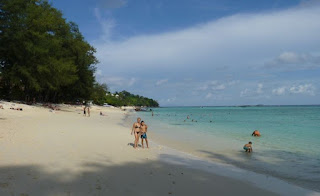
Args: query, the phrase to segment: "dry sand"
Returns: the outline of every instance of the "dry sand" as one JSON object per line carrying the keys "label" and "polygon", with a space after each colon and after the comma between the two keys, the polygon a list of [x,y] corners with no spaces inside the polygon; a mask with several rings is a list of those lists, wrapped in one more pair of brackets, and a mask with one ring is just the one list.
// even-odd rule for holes
{"label": "dry sand", "polygon": [[[175,160],[175,155],[169,153],[162,147],[152,142],[150,149],[133,149],[132,144],[134,138],[130,133],[130,127],[123,126],[123,119],[127,113],[118,109],[95,107],[91,108],[91,117],[83,117],[82,107],[62,106],[60,111],[54,111],[38,106],[31,106],[1,102],[5,109],[0,109],[0,195],[30,196],[85,195],[130,195],[134,196],[171,195],[274,195],[274,193],[255,187],[247,182],[225,177],[198,169],[193,169],[184,165],[171,163],[162,160]],[[22,107],[23,111],[9,110],[13,107]],[[99,116],[100,110],[108,116]]]}

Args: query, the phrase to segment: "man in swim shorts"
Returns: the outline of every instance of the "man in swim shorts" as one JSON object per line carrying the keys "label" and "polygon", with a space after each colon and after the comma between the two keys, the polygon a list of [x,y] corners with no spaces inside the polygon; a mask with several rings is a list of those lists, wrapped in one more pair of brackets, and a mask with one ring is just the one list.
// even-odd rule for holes
{"label": "man in swim shorts", "polygon": [[143,149],[144,147],[143,140],[147,141],[146,142],[147,148],[149,148],[148,143],[147,136],[146,132],[147,134],[147,129],[148,127],[143,120],[141,123],[141,133],[142,131],[141,136],[141,144]]}
{"label": "man in swim shorts", "polygon": [[244,148],[245,152],[247,152],[251,153],[252,151],[252,142],[248,142],[250,143],[244,145],[243,150]]}

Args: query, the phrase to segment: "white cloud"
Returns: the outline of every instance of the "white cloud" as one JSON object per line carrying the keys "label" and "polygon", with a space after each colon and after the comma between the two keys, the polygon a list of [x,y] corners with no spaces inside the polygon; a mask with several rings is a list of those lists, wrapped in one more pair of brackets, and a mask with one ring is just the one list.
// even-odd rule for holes
{"label": "white cloud", "polygon": [[256,91],[257,94],[262,94],[263,92],[262,88],[263,90],[263,84],[259,83],[258,86],[257,90]]}
{"label": "white cloud", "polygon": [[302,59],[304,59],[305,56],[303,56],[303,58],[301,58],[302,56],[301,57],[295,53],[291,52],[285,52],[281,54],[278,58],[279,61],[285,63],[297,63],[302,61]]}
{"label": "white cloud", "polygon": [[286,87],[280,87],[272,90],[272,94],[277,95],[284,95],[286,91]]}
{"label": "white cloud", "polygon": [[[313,79],[294,85],[297,81],[302,80],[306,77],[305,73],[299,72],[301,68],[314,68],[319,72],[320,58],[320,41],[319,37],[320,27],[320,6],[305,6],[271,12],[247,14],[239,14],[200,24],[185,29],[150,35],[142,34],[115,40],[111,39],[113,29],[117,23],[110,17],[104,18],[100,16],[102,28],[106,29],[103,37],[93,43],[97,51],[97,58],[101,62],[97,67],[103,72],[115,76],[110,78],[104,77],[110,87],[114,86],[127,87],[131,85],[130,89],[137,91],[137,82],[130,77],[143,74],[144,78],[139,78],[139,88],[143,88],[154,98],[173,105],[179,100],[179,104],[194,105],[202,101],[207,97],[207,104],[216,104],[218,99],[223,103],[226,97],[231,97],[229,104],[238,104],[239,100],[244,102],[253,97],[265,100],[268,94],[279,95],[285,95],[290,99],[300,103],[299,94],[305,94],[310,95],[315,94],[316,87],[304,86]],[[267,65],[263,62],[268,62],[271,67],[285,67],[294,68],[297,72],[284,74],[278,70],[261,68]],[[155,91],[153,86],[167,83],[166,78],[174,78],[175,83],[170,80],[170,84],[165,88]],[[315,103],[316,97],[309,96],[303,103],[311,102]],[[317,72],[313,73],[308,69],[308,76],[316,78]],[[285,84],[273,89],[275,83]],[[244,87],[239,90],[240,80]],[[239,99],[239,93],[244,98]],[[185,78],[192,78],[188,82]],[[276,96],[274,96],[274,103],[276,103]]]}
{"label": "white cloud", "polygon": [[213,95],[213,94],[209,92],[205,97],[207,99],[211,98]]}
{"label": "white cloud", "polygon": [[173,98],[168,98],[166,101],[169,103],[174,102],[176,99],[176,97],[171,97]]}
{"label": "white cloud", "polygon": [[98,69],[97,69],[95,73],[96,76],[101,76],[102,74],[102,70]]}
{"label": "white cloud", "polygon": [[168,82],[168,79],[160,79],[162,80],[158,80],[156,83],[157,86],[159,86]]}
{"label": "white cloud", "polygon": [[218,81],[214,80],[215,81],[208,81],[203,84],[200,85],[196,90],[204,91],[208,90],[209,91],[218,91],[225,90],[227,86],[231,86],[237,83],[231,82],[233,81],[223,83],[222,81]]}
{"label": "white cloud", "polygon": [[102,30],[103,33],[100,39],[104,42],[106,43],[110,42],[110,38],[111,40],[113,30],[116,25],[116,21],[110,16],[107,18],[105,18],[102,16],[99,8],[95,8],[94,11],[95,16],[99,23],[100,23]]}
{"label": "white cloud", "polygon": [[314,85],[310,84],[299,84],[301,85],[297,85],[285,86],[279,87],[272,90],[272,94],[277,95],[285,95],[286,93],[295,94],[300,94],[313,95],[311,96],[315,95],[315,93],[316,89]]}
{"label": "white cloud", "polygon": [[100,7],[107,9],[111,9],[118,8],[125,6],[127,3],[127,1],[123,0],[100,0]]}
{"label": "white cloud", "polygon": [[250,91],[250,90],[246,88],[247,89],[242,90],[240,93],[240,97],[244,97],[248,95]]}
{"label": "white cloud", "polygon": [[106,83],[109,85],[119,87],[129,87],[135,84],[137,80],[136,78],[117,77],[109,76],[105,76],[101,77],[98,77],[99,82]]}
{"label": "white cloud", "polygon": [[128,86],[131,86],[135,84],[136,80],[135,78],[131,78],[128,83]]}
{"label": "white cloud", "polygon": [[292,68],[299,69],[313,69],[317,67],[320,67],[320,56],[316,55],[306,54],[300,54],[293,52],[283,52],[277,57],[271,61],[266,63],[265,66],[269,68],[289,68],[294,69]]}
{"label": "white cloud", "polygon": [[220,84],[218,85],[212,86],[211,89],[214,90],[224,90],[226,88],[224,84]]}
{"label": "white cloud", "polygon": [[[173,71],[178,68],[187,67],[191,69],[207,68],[207,71],[220,67],[222,63],[234,68],[248,67],[248,59],[253,62],[259,62],[261,58],[271,57],[281,52],[281,48],[291,48],[294,50],[317,50],[320,42],[318,34],[320,31],[320,14],[320,6],[309,8],[296,8],[277,12],[273,12],[258,14],[240,14],[231,16],[178,31],[152,35],[141,35],[132,37],[118,41],[98,42],[95,45],[98,51],[97,56],[101,63],[100,66],[107,65],[115,66],[112,69],[121,70],[130,67],[147,70],[160,68],[164,70],[169,69]],[[108,30],[111,25],[106,25]]]}
{"label": "white cloud", "polygon": [[264,93],[263,88],[264,85],[260,83],[257,86],[257,88],[253,90],[251,90],[247,88],[241,91],[240,93],[240,97],[253,97],[258,96]]}
{"label": "white cloud", "polygon": [[289,92],[296,94],[305,94],[314,95],[315,93],[315,87],[311,84],[306,84],[302,85],[296,85],[289,88]]}

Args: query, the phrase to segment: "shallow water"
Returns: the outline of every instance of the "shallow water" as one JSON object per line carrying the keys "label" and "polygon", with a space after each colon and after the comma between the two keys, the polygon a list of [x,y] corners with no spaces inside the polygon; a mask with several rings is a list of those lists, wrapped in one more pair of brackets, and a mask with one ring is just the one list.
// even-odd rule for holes
{"label": "shallow water", "polygon": [[[149,126],[151,131],[168,138],[168,139],[184,143],[210,158],[219,160],[248,170],[273,176],[309,189],[320,191],[320,106],[279,106],[275,107],[197,107],[153,108],[154,116],[152,117],[150,112],[142,112],[138,113]],[[254,153],[250,154],[243,153],[242,146],[249,141],[252,141]],[[259,130],[262,136],[260,137],[252,137],[251,134],[255,129]],[[189,114],[190,119],[186,119]]]}

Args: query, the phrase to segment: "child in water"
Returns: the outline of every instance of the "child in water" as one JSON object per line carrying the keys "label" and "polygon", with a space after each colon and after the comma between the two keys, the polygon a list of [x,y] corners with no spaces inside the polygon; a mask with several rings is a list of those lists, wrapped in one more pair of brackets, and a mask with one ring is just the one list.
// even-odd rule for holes
{"label": "child in water", "polygon": [[244,148],[245,152],[247,152],[251,153],[252,151],[252,142],[248,142],[250,143],[244,145],[243,150]]}
{"label": "child in water", "polygon": [[142,131],[141,136],[141,144],[143,149],[144,147],[143,140],[145,139],[147,147],[148,148],[149,148],[148,143],[147,136],[146,132],[147,134],[147,129],[148,127],[143,120],[141,123],[141,133]]}

